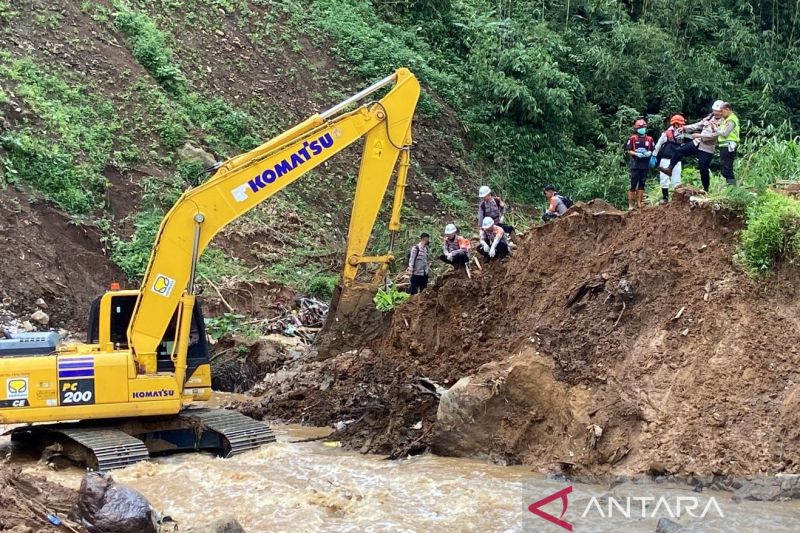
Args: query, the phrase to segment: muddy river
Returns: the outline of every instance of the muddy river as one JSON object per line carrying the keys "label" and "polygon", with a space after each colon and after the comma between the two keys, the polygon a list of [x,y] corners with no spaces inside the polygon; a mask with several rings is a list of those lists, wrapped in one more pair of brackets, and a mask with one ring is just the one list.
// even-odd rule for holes
{"label": "muddy river", "polygon": [[[672,518],[690,531],[717,532],[800,532],[800,502],[772,503],[733,503],[730,493],[712,492],[694,493],[684,487],[652,484],[623,484],[609,491],[607,487],[582,485],[546,479],[523,467],[504,467],[474,460],[443,458],[428,455],[397,462],[347,451],[321,442],[295,442],[319,434],[319,430],[287,426],[276,428],[278,442],[227,460],[198,454],[163,457],[115,472],[113,477],[141,491],[159,511],[169,514],[182,525],[196,524],[232,513],[248,531],[507,531],[558,532],[569,526],[576,532],[654,532],[659,517]],[[26,470],[44,474],[50,479],[77,489],[83,472],[77,469],[53,472],[32,464]],[[527,509],[532,503],[562,491],[568,507],[562,517],[562,496],[556,495],[540,507],[539,517]]]}

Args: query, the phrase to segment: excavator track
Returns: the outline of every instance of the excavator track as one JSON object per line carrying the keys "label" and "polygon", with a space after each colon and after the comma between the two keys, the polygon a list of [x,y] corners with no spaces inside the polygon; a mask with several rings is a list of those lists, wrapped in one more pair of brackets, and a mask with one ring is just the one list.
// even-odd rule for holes
{"label": "excavator track", "polygon": [[268,443],[275,442],[276,438],[273,431],[265,424],[248,417],[236,411],[231,411],[223,409],[190,409],[180,413],[179,417],[191,423],[199,422],[204,429],[213,431],[225,439],[222,457],[230,457],[261,446]]}
{"label": "excavator track", "polygon": [[151,454],[185,451],[209,451],[226,458],[245,452],[276,441],[275,433],[264,423],[250,418],[236,411],[217,409],[198,408],[185,410],[173,417],[158,417],[117,420],[113,425],[92,426],[87,423],[38,425],[15,428],[5,434],[11,434],[13,442],[40,448],[40,452],[47,450],[47,458],[59,455],[73,462],[81,463],[94,470],[104,471],[122,468],[150,458]]}
{"label": "excavator track", "polygon": [[91,465],[97,470],[104,471],[122,468],[150,458],[150,454],[142,441],[120,430],[100,428],[73,428],[71,429],[62,429],[57,431],[91,451],[96,459],[96,465]]}

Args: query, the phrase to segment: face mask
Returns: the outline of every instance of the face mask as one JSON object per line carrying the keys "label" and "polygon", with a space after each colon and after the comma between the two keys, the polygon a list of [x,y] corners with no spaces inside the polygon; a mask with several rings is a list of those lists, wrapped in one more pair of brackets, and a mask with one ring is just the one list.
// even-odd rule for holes
{"label": "face mask", "polygon": [[637,133],[641,135],[645,135],[647,130],[645,129],[647,128],[638,128],[637,131]]}

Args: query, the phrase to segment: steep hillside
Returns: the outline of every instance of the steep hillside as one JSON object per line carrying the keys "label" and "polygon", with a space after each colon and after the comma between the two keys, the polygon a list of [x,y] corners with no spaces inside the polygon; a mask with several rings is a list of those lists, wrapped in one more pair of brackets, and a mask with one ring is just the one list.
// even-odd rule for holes
{"label": "steep hillside", "polygon": [[357,449],[400,455],[430,448],[443,455],[489,456],[499,461],[530,464],[542,470],[602,473],[755,474],[797,471],[800,378],[797,339],[800,332],[797,272],[787,267],[764,285],[751,281],[731,259],[740,219],[711,205],[693,209],[687,195],[673,205],[623,215],[604,202],[575,206],[566,218],[526,233],[513,257],[487,267],[470,281],[460,272],[449,275],[430,292],[397,309],[383,337],[371,346],[322,361],[303,360],[265,378],[260,413],[318,424],[338,423],[338,437]]}
{"label": "steep hillside", "polygon": [[[37,233],[19,236],[36,255],[67,259],[59,264],[40,264],[43,278],[63,272],[61,282],[71,288],[16,290],[18,276],[32,266],[25,257],[9,257],[0,277],[6,295],[21,307],[45,293],[57,294],[62,309],[53,313],[54,326],[74,325],[69,315],[81,320],[88,300],[111,280],[128,276],[132,286],[143,270],[159,219],[181,191],[194,184],[203,161],[221,160],[250,148],[375,81],[359,75],[333,52],[334,45],[323,37],[309,39],[283,10],[275,10],[268,2],[194,2],[189,10],[179,2],[65,1],[22,0],[0,8],[0,89],[2,181],[7,202],[35,200],[35,207],[22,206],[25,215],[51,217],[51,223],[37,225]],[[243,283],[279,282],[293,284],[301,290],[327,296],[341,260],[360,147],[355,146],[228,228],[203,259],[202,275],[228,291]],[[414,132],[416,138],[402,245],[423,227],[433,231],[454,207],[469,207],[476,179],[464,151],[464,129],[445,105],[434,119],[421,115]],[[385,228],[376,231],[375,250],[385,249],[388,242]],[[90,273],[85,283],[65,278],[71,270]],[[64,227],[84,238],[64,240]],[[92,258],[89,269],[75,257]],[[14,222],[14,205],[8,211],[9,222]],[[471,215],[471,208],[457,216]]]}

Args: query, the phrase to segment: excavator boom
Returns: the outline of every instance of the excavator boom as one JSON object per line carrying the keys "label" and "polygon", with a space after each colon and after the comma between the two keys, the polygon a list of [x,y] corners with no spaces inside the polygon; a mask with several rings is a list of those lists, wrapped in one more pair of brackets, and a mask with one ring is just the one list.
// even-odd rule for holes
{"label": "excavator boom", "polygon": [[[140,290],[111,290],[92,303],[86,344],[57,345],[57,333],[19,335],[18,339],[0,341],[0,424],[47,424],[12,428],[12,440],[29,442],[39,446],[51,443],[69,458],[88,456],[87,465],[102,469],[124,466],[156,453],[196,449],[215,450],[226,457],[275,439],[266,425],[231,411],[188,408],[195,401],[209,400],[211,393],[211,371],[201,307],[195,301],[195,275],[198,259],[214,237],[228,224],[363,137],[365,141],[353,204],[339,295],[355,288],[360,266],[369,263],[379,263],[378,276],[386,270],[392,254],[373,257],[363,255],[395,167],[398,171],[389,231],[397,232],[408,168],[412,119],[420,91],[419,83],[407,69],[401,69],[327,111],[315,115],[251,151],[214,166],[213,174],[205,183],[184,193],[162,221]],[[352,107],[385,87],[389,88],[382,98]]]}
{"label": "excavator boom", "polygon": [[[401,153],[406,152],[399,170],[391,230],[399,230],[399,215],[408,164],[407,151],[411,143],[411,124],[420,90],[419,83],[407,69],[400,69],[392,75],[324,113],[316,115],[248,153],[233,158],[221,165],[211,179],[199,187],[186,192],[173,207],[162,222],[129,328],[130,345],[140,364],[152,369],[155,350],[182,296],[194,293],[194,274],[198,258],[214,236],[228,224],[361,138],[364,138],[363,155],[352,208],[342,283],[345,288],[354,282],[365,249],[395,166]],[[392,83],[393,87],[381,100],[339,115],[346,106]],[[391,257],[379,257],[378,262],[388,262]]]}

